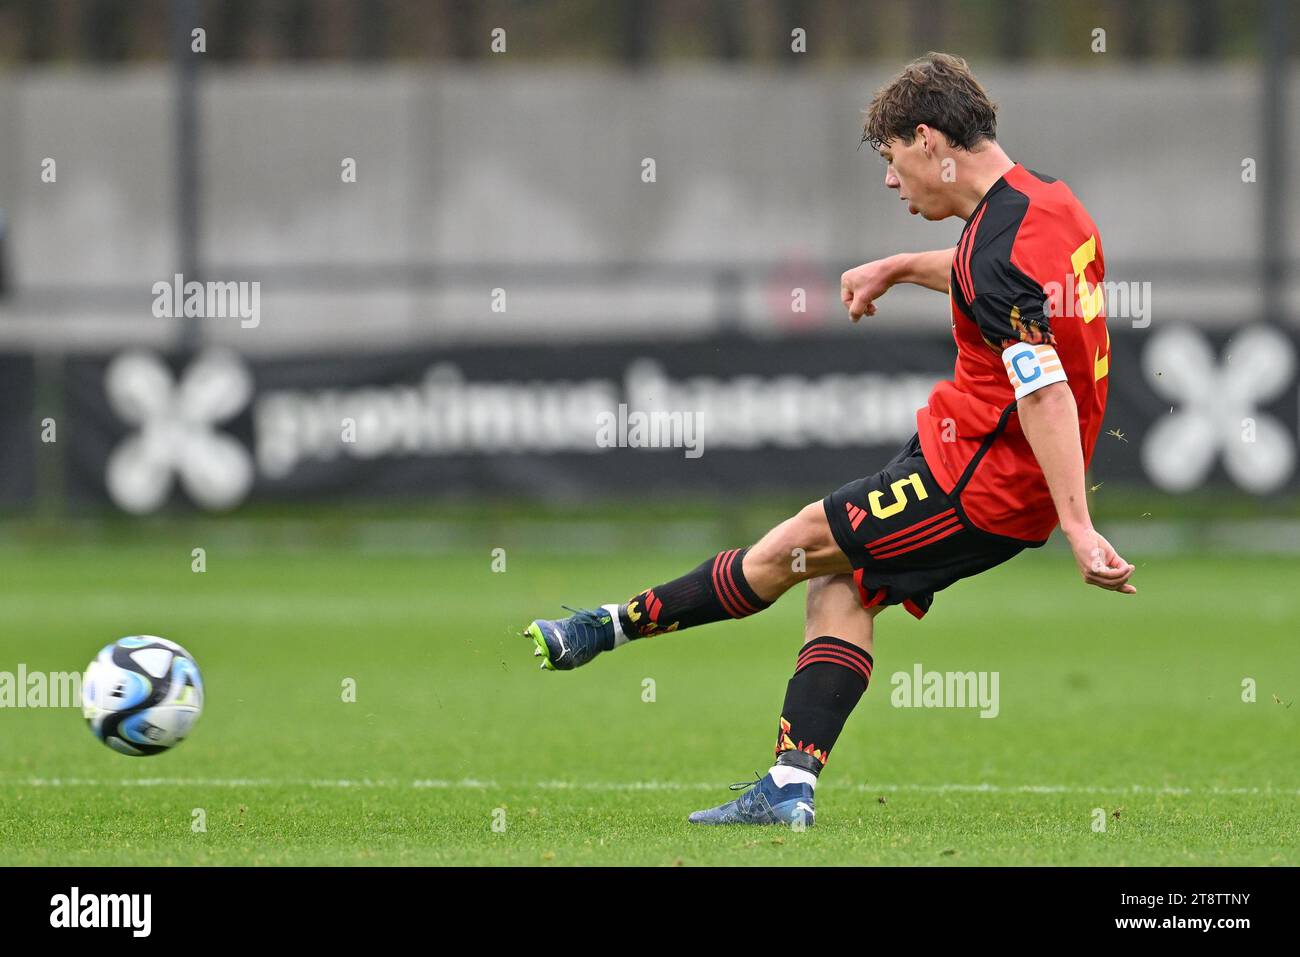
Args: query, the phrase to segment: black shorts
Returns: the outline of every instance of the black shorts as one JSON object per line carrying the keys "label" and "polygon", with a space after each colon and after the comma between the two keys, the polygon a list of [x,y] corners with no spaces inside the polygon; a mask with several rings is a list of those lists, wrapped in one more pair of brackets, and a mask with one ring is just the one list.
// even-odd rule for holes
{"label": "black shorts", "polygon": [[960,505],[960,491],[978,463],[973,462],[951,494],[942,491],[924,459],[918,436],[914,437],[878,474],[851,482],[826,497],[823,503],[832,534],[854,567],[860,597],[865,607],[900,604],[919,619],[932,605],[934,593],[961,579],[978,574],[1012,558],[1023,549],[1043,544],[994,535],[970,524]]}

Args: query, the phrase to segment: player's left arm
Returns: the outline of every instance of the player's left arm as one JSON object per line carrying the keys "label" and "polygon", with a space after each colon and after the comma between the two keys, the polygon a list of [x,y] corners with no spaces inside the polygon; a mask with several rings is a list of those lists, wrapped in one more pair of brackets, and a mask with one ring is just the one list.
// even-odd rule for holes
{"label": "player's left arm", "polygon": [[1067,382],[1063,379],[1042,386],[1018,398],[1017,411],[1022,429],[1045,477],[1055,506],[1062,531],[1068,541],[1085,582],[1102,588],[1127,594],[1135,594],[1136,588],[1129,582],[1135,567],[1124,560],[1104,537],[1093,528],[1085,495],[1085,472],[1076,402]]}

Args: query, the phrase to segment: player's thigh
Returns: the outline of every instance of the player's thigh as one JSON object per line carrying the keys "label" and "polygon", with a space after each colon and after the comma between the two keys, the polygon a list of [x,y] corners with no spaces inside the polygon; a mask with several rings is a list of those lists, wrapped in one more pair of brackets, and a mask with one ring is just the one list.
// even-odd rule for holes
{"label": "player's thigh", "polygon": [[858,587],[851,573],[813,577],[807,581],[804,644],[820,636],[833,636],[857,645],[870,653],[872,649],[874,616],[882,609],[878,606],[868,609],[863,607]]}
{"label": "player's thigh", "polygon": [[833,534],[826,516],[823,503],[819,501],[806,506],[793,516],[776,526],[751,547],[746,557],[746,575],[750,574],[751,564],[769,569],[795,582],[819,575],[852,572],[852,566]]}

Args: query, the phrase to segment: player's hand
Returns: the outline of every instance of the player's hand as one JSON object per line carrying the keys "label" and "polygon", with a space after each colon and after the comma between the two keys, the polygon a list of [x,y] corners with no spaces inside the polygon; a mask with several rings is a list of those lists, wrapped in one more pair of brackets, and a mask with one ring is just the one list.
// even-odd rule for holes
{"label": "player's hand", "polygon": [[1108,590],[1129,594],[1136,594],[1136,589],[1129,581],[1136,567],[1125,561],[1104,537],[1091,528],[1068,537],[1076,562],[1086,583]]}
{"label": "player's hand", "polygon": [[873,301],[882,295],[894,284],[892,263],[887,258],[870,262],[844,272],[841,278],[841,298],[853,322],[857,322],[863,315],[872,316],[877,312]]}

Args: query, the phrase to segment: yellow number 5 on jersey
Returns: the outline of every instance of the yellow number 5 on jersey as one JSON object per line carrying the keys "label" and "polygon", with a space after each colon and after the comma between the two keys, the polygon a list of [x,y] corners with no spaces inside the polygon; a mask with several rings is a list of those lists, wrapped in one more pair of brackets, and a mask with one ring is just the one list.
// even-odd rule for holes
{"label": "yellow number 5 on jersey", "polygon": [[[1089,324],[1100,315],[1105,304],[1104,291],[1100,285],[1089,286],[1085,274],[1086,267],[1096,260],[1096,244],[1095,235],[1090,237],[1071,254],[1071,262],[1076,282],[1081,313],[1085,324]],[[1107,331],[1104,347],[1095,347],[1094,362],[1094,381],[1100,380],[1108,374],[1109,358],[1109,336]]]}

